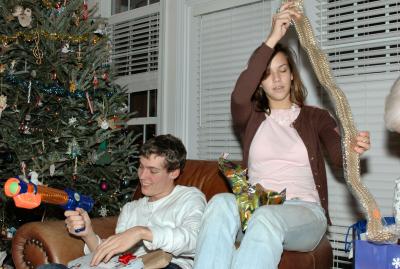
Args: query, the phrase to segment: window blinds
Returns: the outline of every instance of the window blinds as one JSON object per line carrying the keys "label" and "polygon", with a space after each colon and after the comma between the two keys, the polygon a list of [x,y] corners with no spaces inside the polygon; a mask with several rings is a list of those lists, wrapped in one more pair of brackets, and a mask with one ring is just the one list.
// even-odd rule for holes
{"label": "window blinds", "polygon": [[112,33],[113,55],[112,59],[114,64],[115,70],[117,76],[124,76],[153,71],[158,70],[158,57],[159,31],[160,17],[159,12],[151,14],[117,23],[112,25]]}
{"label": "window blinds", "polygon": [[230,159],[242,159],[241,150],[236,137],[233,132],[230,110],[230,96],[237,78],[246,65],[247,61],[253,50],[257,48],[266,37],[270,19],[270,1],[264,1],[228,9],[200,16],[198,28],[200,33],[198,47],[199,61],[198,65],[199,79],[197,104],[199,109],[198,154],[200,159],[216,159],[224,152],[230,153]]}
{"label": "window blinds", "polygon": [[[361,179],[374,196],[384,215],[388,216],[392,215],[392,207],[394,180],[400,176],[399,155],[392,152],[399,152],[400,142],[399,137],[386,131],[383,120],[385,98],[400,70],[400,1],[388,1],[366,0],[362,1],[332,0],[319,0],[316,6],[319,10],[319,20],[316,29],[320,30],[320,36],[321,46],[327,54],[337,82],[346,95],[351,107],[354,121],[358,130],[369,130],[371,134],[372,148],[361,159],[362,174]],[[349,268],[351,262],[348,258],[348,254],[344,252],[344,243],[347,227],[359,219],[364,218],[363,211],[345,185],[338,182],[333,173],[328,173],[329,197],[329,209],[333,225],[329,227],[329,233],[334,251],[334,268]],[[328,103],[327,97],[324,103]]]}
{"label": "window blinds", "polygon": [[399,55],[400,47],[399,43],[400,37],[400,4],[399,0],[382,1],[376,0],[363,1],[335,0],[320,1],[320,22],[322,29],[321,43],[329,57],[332,67],[337,77],[359,75],[393,72],[399,71],[400,53]]}

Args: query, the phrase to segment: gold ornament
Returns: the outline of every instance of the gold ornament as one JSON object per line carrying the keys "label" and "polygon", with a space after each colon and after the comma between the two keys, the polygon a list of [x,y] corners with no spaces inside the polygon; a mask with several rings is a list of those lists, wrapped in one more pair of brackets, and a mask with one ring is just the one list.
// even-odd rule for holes
{"label": "gold ornament", "polygon": [[3,111],[7,108],[7,96],[3,95],[0,95],[0,117],[1,119],[1,115]]}
{"label": "gold ornament", "polygon": [[72,81],[71,79],[69,87],[69,91],[72,93],[76,93],[75,92],[77,88],[75,81]]}
{"label": "gold ornament", "polygon": [[[387,242],[397,242],[397,235],[382,225],[380,210],[374,198],[367,188],[362,182],[360,178],[360,165],[359,154],[352,150],[352,140],[358,134],[353,121],[351,110],[345,95],[341,89],[335,84],[329,63],[325,54],[319,47],[308,18],[304,14],[298,19],[293,21],[297,33],[302,47],[306,51],[317,77],[322,86],[328,91],[335,104],[335,110],[341,126],[343,155],[343,164],[346,182],[355,195],[363,207],[367,215],[367,240],[380,243]],[[299,11],[303,11],[303,0],[295,0],[294,3]]]}
{"label": "gold ornament", "polygon": [[32,50],[34,56],[36,60],[36,63],[40,65],[42,63],[43,57],[43,52],[40,50],[39,45],[40,41],[40,37],[39,32],[36,32],[35,41],[35,46]]}

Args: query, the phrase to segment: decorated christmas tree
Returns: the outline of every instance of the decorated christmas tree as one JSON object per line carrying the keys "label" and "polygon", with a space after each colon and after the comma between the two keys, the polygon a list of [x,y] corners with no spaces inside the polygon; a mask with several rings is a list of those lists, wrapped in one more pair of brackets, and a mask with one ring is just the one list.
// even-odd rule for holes
{"label": "decorated christmas tree", "polygon": [[[136,176],[135,164],[137,155],[136,135],[129,131],[126,125],[127,115],[127,94],[113,82],[112,69],[110,58],[111,44],[106,32],[105,22],[100,18],[94,18],[94,11],[88,9],[87,2],[82,0],[0,0],[0,175],[2,187],[8,178],[15,177],[21,180],[60,189],[70,188],[82,194],[91,196],[95,202],[91,215],[96,216],[116,215],[123,204],[131,198]],[[16,208],[12,200],[1,191],[1,220],[3,237],[6,230],[21,224],[21,209]],[[39,210],[40,218],[52,218],[53,207],[63,211],[56,206],[42,204],[38,210],[22,209],[22,215],[30,216]]]}

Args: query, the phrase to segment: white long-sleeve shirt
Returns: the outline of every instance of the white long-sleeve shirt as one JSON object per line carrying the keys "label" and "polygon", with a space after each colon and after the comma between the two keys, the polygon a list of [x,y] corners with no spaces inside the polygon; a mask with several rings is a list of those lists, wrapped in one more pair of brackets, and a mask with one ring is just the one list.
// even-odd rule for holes
{"label": "white long-sleeve shirt", "polygon": [[202,215],[206,205],[206,200],[204,195],[198,188],[177,185],[169,195],[153,202],[148,202],[148,196],[128,203],[124,205],[118,219],[116,229],[116,233],[120,233],[135,226],[143,226],[147,227],[151,230],[153,237],[152,242],[144,241],[136,246],[134,250],[134,255],[139,256],[143,255],[152,250],[161,249],[173,255],[172,262],[178,265],[184,269],[188,269],[192,268],[196,245],[197,236],[200,228]]}

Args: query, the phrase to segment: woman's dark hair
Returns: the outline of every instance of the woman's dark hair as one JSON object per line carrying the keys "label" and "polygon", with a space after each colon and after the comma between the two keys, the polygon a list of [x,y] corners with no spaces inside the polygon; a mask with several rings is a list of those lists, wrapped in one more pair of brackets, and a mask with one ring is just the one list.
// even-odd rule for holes
{"label": "woman's dark hair", "polygon": [[290,99],[292,103],[294,103],[300,107],[304,106],[305,97],[306,99],[307,92],[300,78],[293,56],[294,52],[285,47],[280,44],[277,44],[271,57],[267,67],[259,83],[259,85],[252,97],[252,100],[255,101],[257,109],[260,111],[264,111],[268,114],[270,113],[270,109],[268,99],[263,88],[260,86],[262,81],[268,77],[271,62],[275,55],[279,53],[283,53],[288,61],[289,68],[293,76],[290,91]]}
{"label": "woman's dark hair", "polygon": [[186,160],[186,151],[185,147],[180,139],[174,136],[168,134],[166,135],[160,135],[147,140],[145,144],[143,144],[140,150],[139,155],[147,158],[154,153],[155,155],[165,157],[165,167],[169,173],[177,169],[183,170]]}

